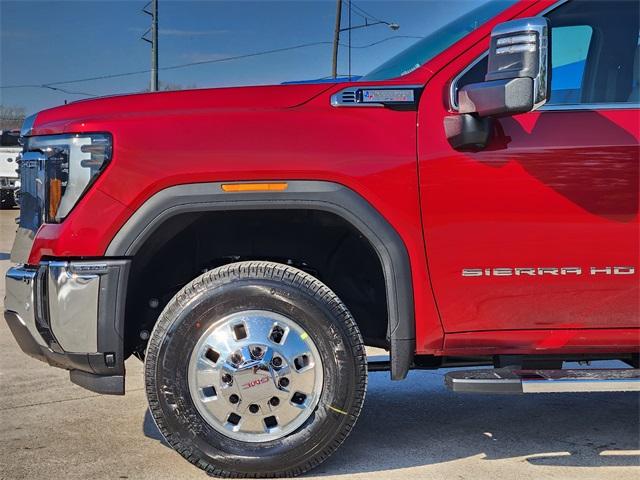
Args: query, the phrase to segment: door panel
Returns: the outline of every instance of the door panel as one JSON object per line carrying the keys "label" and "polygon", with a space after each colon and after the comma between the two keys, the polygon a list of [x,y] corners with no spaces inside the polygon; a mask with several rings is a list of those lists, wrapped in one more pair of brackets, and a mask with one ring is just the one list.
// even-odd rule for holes
{"label": "door panel", "polygon": [[[500,330],[638,328],[640,303],[639,284],[639,154],[640,114],[635,96],[638,82],[638,3],[631,2],[569,0],[547,14],[556,37],[552,38],[552,108],[497,120],[490,146],[479,152],[456,152],[445,139],[443,123],[447,115],[458,115],[449,104],[447,93],[454,79],[487,50],[486,38],[437,73],[427,85],[419,107],[418,153],[423,223],[432,284],[446,333]],[[475,82],[485,74],[486,62],[479,62],[464,75]],[[525,17],[539,12],[524,12]]]}
{"label": "door panel", "polygon": [[[449,332],[506,329],[591,328],[638,327],[638,132],[638,110],[610,110],[606,111],[559,111],[535,112],[498,121],[494,140],[484,152],[458,153],[442,142],[433,149],[421,135],[420,172],[424,229],[433,286],[445,329]],[[447,113],[441,110],[438,120],[432,110],[428,123],[434,130]],[[463,269],[481,269],[482,276],[462,276]]]}

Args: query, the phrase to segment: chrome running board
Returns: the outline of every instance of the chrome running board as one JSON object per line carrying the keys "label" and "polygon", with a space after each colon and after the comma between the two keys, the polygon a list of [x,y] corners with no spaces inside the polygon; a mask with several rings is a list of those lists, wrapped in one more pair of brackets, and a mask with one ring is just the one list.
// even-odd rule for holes
{"label": "chrome running board", "polygon": [[640,392],[640,369],[596,369],[518,370],[506,369],[488,369],[453,371],[446,374],[445,383],[451,391],[463,393],[561,393],[584,392]]}

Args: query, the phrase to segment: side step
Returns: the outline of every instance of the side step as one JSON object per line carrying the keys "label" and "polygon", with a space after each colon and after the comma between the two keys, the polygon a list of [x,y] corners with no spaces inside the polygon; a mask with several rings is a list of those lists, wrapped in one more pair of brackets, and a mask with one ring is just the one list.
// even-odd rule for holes
{"label": "side step", "polygon": [[391,369],[391,365],[389,355],[375,355],[368,357],[368,371],[371,372],[388,371]]}
{"label": "side step", "polygon": [[516,370],[506,369],[488,369],[457,371],[448,372],[445,377],[445,383],[451,391],[463,393],[505,393],[510,394],[519,393],[558,393],[581,392],[625,392],[635,391],[640,392],[640,369],[600,369]]}

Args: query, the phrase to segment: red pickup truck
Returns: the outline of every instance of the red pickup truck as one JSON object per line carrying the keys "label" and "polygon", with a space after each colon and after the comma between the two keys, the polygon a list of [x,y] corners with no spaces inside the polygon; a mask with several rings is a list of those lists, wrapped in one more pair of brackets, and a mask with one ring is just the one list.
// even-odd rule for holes
{"label": "red pickup truck", "polygon": [[[453,391],[494,393],[639,391],[639,59],[639,3],[635,1],[490,1],[425,38],[355,82],[213,89],[120,96],[78,102],[44,111],[27,119],[22,131],[20,219],[6,283],[5,318],[24,352],[70,371],[71,381],[96,392],[124,394],[125,359],[133,355],[145,361],[145,382],[151,412],[162,434],[188,461],[214,475],[239,477],[296,475],[321,463],[343,442],[354,425],[364,401],[368,371],[389,369],[392,380],[404,380],[409,370],[485,365],[484,369],[451,370],[445,381]],[[599,370],[563,369],[563,361],[620,360],[630,368]],[[365,345],[388,349],[388,361],[367,361]]]}

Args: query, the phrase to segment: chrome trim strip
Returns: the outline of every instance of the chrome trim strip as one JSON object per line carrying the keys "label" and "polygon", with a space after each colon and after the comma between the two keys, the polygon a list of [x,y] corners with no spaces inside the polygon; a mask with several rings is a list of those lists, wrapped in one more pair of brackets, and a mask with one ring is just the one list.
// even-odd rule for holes
{"label": "chrome trim strip", "polygon": [[8,278],[26,283],[34,279],[36,274],[36,270],[31,269],[27,269],[20,266],[12,267],[7,271],[6,276]]}
{"label": "chrome trim strip", "polygon": [[38,113],[32,115],[25,118],[22,125],[20,133],[20,137],[30,136],[33,130],[33,126],[37,117]]}
{"label": "chrome trim strip", "polygon": [[[356,106],[355,97],[356,92],[359,87],[348,87],[337,92],[330,96],[330,102],[333,107],[350,106]],[[354,95],[354,101],[345,103],[342,98],[344,93],[349,93]],[[374,106],[369,104],[368,106]]]}
{"label": "chrome trim strip", "polygon": [[[92,264],[83,264],[73,265],[68,262],[52,261],[48,263],[47,284],[50,328],[61,347],[66,352],[98,352],[98,302],[100,287],[100,273],[86,273],[104,271],[106,264],[100,264],[96,266]],[[81,269],[86,268],[86,272]]]}
{"label": "chrome trim strip", "polygon": [[514,370],[507,368],[499,369],[459,370],[446,373],[445,382],[448,388],[456,392],[477,393],[553,393],[588,392],[640,391],[640,369],[627,368],[611,369],[569,369],[547,370]]}
{"label": "chrome trim strip", "polygon": [[523,393],[567,393],[590,392],[640,392],[640,378],[614,379],[586,379],[581,379],[536,380],[522,380],[522,389]]}
{"label": "chrome trim strip", "polygon": [[[330,102],[333,107],[383,107],[386,105],[382,103],[367,103],[357,102],[355,99],[355,95],[358,90],[374,89],[383,90],[412,89],[422,89],[424,85],[417,85],[413,84],[409,85],[370,85],[365,84],[361,85],[346,87],[331,95]],[[354,102],[344,102],[341,96],[345,93],[353,93],[354,97]]]}
{"label": "chrome trim strip", "polygon": [[101,305],[100,297],[106,289],[113,288],[113,279],[117,279],[117,272],[110,267],[117,267],[122,261],[81,261],[77,262],[57,261],[42,262],[38,268],[21,266],[11,268],[6,275],[6,297],[5,308],[17,314],[20,320],[39,345],[55,352],[92,354],[102,351],[117,351],[111,346],[106,350],[99,350],[99,332],[102,332],[103,340],[111,338],[101,328],[109,324],[100,323],[100,319],[109,320],[109,306]]}
{"label": "chrome trim strip", "polygon": [[10,259],[12,263],[21,264],[27,264],[35,238],[35,231],[27,228],[19,227],[18,226],[10,254]]}
{"label": "chrome trim strip", "polygon": [[27,329],[37,344],[43,347],[48,348],[44,340],[38,331],[36,325],[35,313],[36,309],[34,293],[34,285],[38,270],[26,268],[22,266],[9,268],[5,277],[6,284],[5,309],[15,313],[20,321]]}

